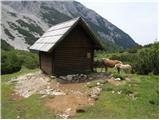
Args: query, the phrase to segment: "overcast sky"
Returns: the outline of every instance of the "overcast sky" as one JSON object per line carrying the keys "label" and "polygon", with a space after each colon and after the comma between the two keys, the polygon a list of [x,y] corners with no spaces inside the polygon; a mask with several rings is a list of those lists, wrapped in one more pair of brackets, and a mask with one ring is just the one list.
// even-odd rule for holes
{"label": "overcast sky", "polygon": [[88,8],[89,8],[95,11],[103,17],[121,29],[132,37],[135,41],[136,42],[142,45],[150,43],[153,43],[158,37],[158,5],[156,0],[124,0],[126,1],[118,0],[77,0]]}

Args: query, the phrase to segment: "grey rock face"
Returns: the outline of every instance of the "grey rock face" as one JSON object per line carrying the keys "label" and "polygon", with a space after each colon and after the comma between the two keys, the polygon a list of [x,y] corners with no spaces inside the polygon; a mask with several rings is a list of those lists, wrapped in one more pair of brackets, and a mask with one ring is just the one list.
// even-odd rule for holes
{"label": "grey rock face", "polygon": [[[99,38],[100,38],[102,43],[104,43],[104,46],[108,46],[108,41],[112,45],[118,46],[122,48],[126,48],[135,46],[136,44],[131,37],[121,30],[105,19],[99,15],[94,11],[87,8],[78,2],[74,1],[14,1],[4,2],[3,0],[2,5],[2,39],[4,40],[12,46],[17,49],[28,50],[28,47],[32,44],[51,26],[57,23],[65,21],[79,16],[83,17],[88,24]],[[6,31],[7,29],[13,37],[14,35],[14,38],[9,35]]]}

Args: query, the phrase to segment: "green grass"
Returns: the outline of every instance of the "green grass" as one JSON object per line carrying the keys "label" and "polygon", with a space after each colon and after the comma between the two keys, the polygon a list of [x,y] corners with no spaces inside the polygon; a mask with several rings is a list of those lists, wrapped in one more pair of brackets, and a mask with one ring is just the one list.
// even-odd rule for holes
{"label": "green grass", "polygon": [[[103,90],[98,100],[94,106],[87,106],[86,108],[86,112],[84,113],[79,113],[74,117],[77,118],[90,118],[88,119],[95,118],[108,118],[106,119],[113,118],[144,118],[142,119],[149,118],[158,118],[158,104],[159,106],[158,99],[158,76],[153,76],[155,75],[149,76],[134,75],[136,74],[130,76],[131,82],[128,83],[124,85],[118,86],[112,86],[112,85],[108,83],[103,86]],[[138,99],[134,100],[126,94],[133,93],[137,98]],[[117,94],[118,90],[123,92],[121,94]],[[112,91],[116,91],[113,95]]]}
{"label": "green grass", "polygon": [[42,101],[43,101],[40,97],[40,95],[33,95],[28,98],[19,100],[13,100],[11,96],[12,92],[13,94],[14,84],[7,84],[6,82],[12,78],[29,73],[33,73],[34,72],[39,71],[39,69],[30,70],[25,68],[24,67],[21,71],[13,74],[2,75],[1,78],[1,106],[2,104],[1,113],[1,117],[5,119],[17,118],[17,116],[20,116],[20,118],[55,118],[55,114],[53,112],[43,105]]}
{"label": "green grass", "polygon": [[[126,75],[131,79],[131,81],[124,85],[116,86],[114,86],[108,83],[104,84],[102,88],[102,92],[99,97],[99,98],[93,106],[86,106],[85,108],[86,112],[82,113],[77,113],[75,117],[73,118],[109,118],[144,118],[158,118],[159,110],[158,112],[159,98],[158,100],[159,96],[158,97],[159,92],[158,85],[158,76],[152,75],[147,75],[149,76],[144,75],[128,74],[130,75]],[[10,80],[12,78],[32,72],[32,73],[38,71],[39,69],[30,70],[25,68],[24,67],[21,71],[13,74],[2,75],[1,78],[2,79],[1,83],[2,97],[2,109],[1,107],[2,113],[2,118],[17,118],[17,116],[20,116],[20,118],[55,118],[55,116],[54,112],[47,108],[43,105],[42,100],[39,95],[34,95],[28,98],[20,100],[15,100],[11,99],[11,94],[13,93],[14,85],[15,84],[6,84],[6,81]],[[134,100],[127,94],[132,93],[138,98]],[[117,72],[109,68],[108,72],[116,73]],[[117,94],[118,90],[123,92],[121,94]],[[112,91],[116,91],[113,95]],[[123,73],[121,73],[125,75],[127,74]]]}

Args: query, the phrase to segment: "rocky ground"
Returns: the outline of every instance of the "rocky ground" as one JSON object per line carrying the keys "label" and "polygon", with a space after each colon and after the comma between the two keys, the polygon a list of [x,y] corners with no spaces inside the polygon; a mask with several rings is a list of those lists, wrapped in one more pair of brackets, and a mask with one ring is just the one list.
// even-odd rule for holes
{"label": "rocky ground", "polygon": [[[95,102],[98,98],[102,89],[101,86],[107,82],[111,82],[111,84],[116,84],[114,85],[120,84],[120,79],[116,80],[109,75],[105,73],[92,73],[87,75],[83,74],[76,74],[72,75],[60,76],[57,78],[54,76],[48,76],[40,72],[35,72],[37,73],[27,74],[14,79],[11,79],[8,84],[15,83],[15,92],[13,96],[18,99],[20,98],[23,99],[28,97],[32,95],[33,94],[41,94],[41,98],[44,99],[44,104],[51,109],[54,110],[57,115],[57,118],[68,118],[73,116],[77,112],[84,112],[83,106],[88,105],[94,105]],[[93,86],[92,84],[93,80],[100,81],[98,82]]]}

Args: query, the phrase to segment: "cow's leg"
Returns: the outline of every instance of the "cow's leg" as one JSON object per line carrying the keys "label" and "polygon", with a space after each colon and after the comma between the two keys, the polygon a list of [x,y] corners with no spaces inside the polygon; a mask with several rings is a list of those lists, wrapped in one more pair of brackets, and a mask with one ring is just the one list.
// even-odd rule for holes
{"label": "cow's leg", "polygon": [[120,68],[118,66],[117,69],[118,75],[120,72]]}
{"label": "cow's leg", "polygon": [[100,65],[101,69],[101,73],[103,70],[104,65],[105,66],[102,62]]}
{"label": "cow's leg", "polygon": [[103,70],[103,66],[101,66],[101,73]]}

